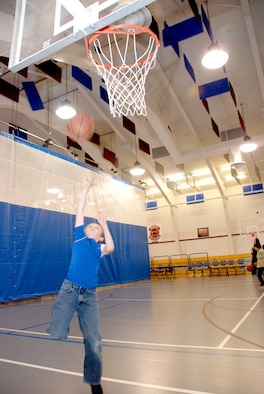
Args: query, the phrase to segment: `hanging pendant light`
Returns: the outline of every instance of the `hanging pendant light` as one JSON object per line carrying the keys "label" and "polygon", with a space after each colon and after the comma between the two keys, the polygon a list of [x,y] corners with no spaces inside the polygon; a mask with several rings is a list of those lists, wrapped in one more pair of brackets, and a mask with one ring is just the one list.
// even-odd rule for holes
{"label": "hanging pendant light", "polygon": [[[246,134],[245,135],[243,139],[244,143],[239,147],[240,151],[246,153],[250,153],[256,150],[258,146],[257,144],[251,141],[251,137],[247,134],[245,126],[244,126]],[[243,108],[243,106],[241,103],[241,107],[243,118],[245,119]]]}
{"label": "hanging pendant light", "polygon": [[220,46],[216,43],[212,43],[209,47],[207,52],[202,59],[202,64],[205,68],[212,69],[217,69],[222,67],[225,65],[229,58],[229,56],[226,51],[220,48]]}
{"label": "hanging pendant light", "polygon": [[130,174],[134,176],[139,176],[144,174],[145,172],[145,170],[138,161],[135,161],[134,165],[130,170]]}
{"label": "hanging pendant light", "polygon": [[229,58],[229,56],[227,52],[220,47],[216,41],[214,41],[211,25],[209,17],[208,1],[206,1],[207,12],[208,18],[208,32],[211,39],[211,43],[206,54],[203,56],[202,60],[202,64],[205,68],[212,69],[217,69],[223,67],[227,62]]}
{"label": "hanging pendant light", "polygon": [[69,119],[75,116],[77,112],[76,111],[72,106],[70,101],[67,99],[65,99],[61,101],[61,105],[57,108],[56,113],[56,115],[62,119]]}
{"label": "hanging pendant light", "polygon": [[247,135],[243,138],[244,142],[239,148],[241,152],[248,153],[252,152],[256,150],[258,146],[256,143],[252,142],[251,141],[251,137]]}
{"label": "hanging pendant light", "polygon": [[57,108],[56,113],[57,116],[62,119],[70,119],[75,116],[77,112],[70,102],[67,97],[68,90],[67,85],[67,64],[66,67],[66,97],[63,101],[62,99],[60,106]]}
{"label": "hanging pendant light", "polygon": [[145,172],[145,170],[141,165],[138,160],[137,155],[137,142],[136,133],[135,135],[135,146],[136,160],[133,166],[129,171],[131,175],[135,176],[139,176],[144,174]]}

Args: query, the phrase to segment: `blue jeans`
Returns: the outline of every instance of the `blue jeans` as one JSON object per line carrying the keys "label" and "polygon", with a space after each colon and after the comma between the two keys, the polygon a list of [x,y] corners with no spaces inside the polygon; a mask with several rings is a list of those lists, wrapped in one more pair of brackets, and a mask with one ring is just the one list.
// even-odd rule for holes
{"label": "blue jeans", "polygon": [[96,290],[87,289],[77,285],[66,279],[65,279],[62,285],[57,298],[53,306],[51,322],[47,330],[53,339],[66,339],[68,335],[70,323],[75,312],[77,310],[80,328],[83,334],[85,351],[84,366],[84,382],[94,385],[100,384],[101,380],[102,372],[101,338],[99,330],[99,314]]}

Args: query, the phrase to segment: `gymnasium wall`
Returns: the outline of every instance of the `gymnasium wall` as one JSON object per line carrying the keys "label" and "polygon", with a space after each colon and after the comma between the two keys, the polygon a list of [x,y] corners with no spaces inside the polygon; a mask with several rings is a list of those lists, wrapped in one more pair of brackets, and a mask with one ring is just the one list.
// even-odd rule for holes
{"label": "gymnasium wall", "polygon": [[[253,239],[249,232],[253,230],[257,230],[258,236],[262,244],[264,244],[264,211],[263,207],[264,199],[264,193],[243,196],[242,185],[228,189],[225,200],[216,190],[209,190],[204,192],[204,202],[188,205],[185,200],[186,196],[180,195],[175,198],[175,203],[171,208],[164,199],[157,200],[157,209],[153,210],[147,211],[146,215],[149,241],[149,249],[150,257],[166,255],[191,254],[198,254],[206,252],[211,259],[226,255],[247,255],[251,253],[251,249],[253,245]],[[160,228],[159,233],[160,237],[156,242],[151,240],[149,230],[154,224]],[[208,227],[209,237],[198,237],[197,228]]]}
{"label": "gymnasium wall", "polygon": [[[150,274],[147,233],[145,219],[145,202],[144,191],[138,187],[89,167],[72,159],[56,154],[51,151],[0,131],[0,215],[1,219],[0,226],[1,237],[0,250],[0,302],[16,300],[57,293],[67,271],[70,262],[76,206],[84,178],[90,177],[94,178],[94,185],[88,194],[85,212],[86,223],[96,219],[98,209],[105,211],[115,244],[114,254],[102,258],[99,275],[99,286],[149,279]],[[52,188],[58,190],[54,193],[50,193]]]}

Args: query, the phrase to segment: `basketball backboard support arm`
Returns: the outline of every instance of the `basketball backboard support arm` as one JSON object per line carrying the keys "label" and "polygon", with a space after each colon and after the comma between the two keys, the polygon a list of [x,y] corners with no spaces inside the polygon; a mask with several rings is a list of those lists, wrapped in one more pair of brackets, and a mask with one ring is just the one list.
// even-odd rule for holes
{"label": "basketball backboard support arm", "polygon": [[17,0],[16,6],[13,35],[9,63],[9,68],[13,73],[21,70],[29,65],[47,60],[54,54],[87,36],[88,36],[101,29],[152,3],[157,0],[136,0],[122,4],[120,0],[107,0],[94,2],[85,8],[79,0],[52,0],[41,2],[38,0]]}

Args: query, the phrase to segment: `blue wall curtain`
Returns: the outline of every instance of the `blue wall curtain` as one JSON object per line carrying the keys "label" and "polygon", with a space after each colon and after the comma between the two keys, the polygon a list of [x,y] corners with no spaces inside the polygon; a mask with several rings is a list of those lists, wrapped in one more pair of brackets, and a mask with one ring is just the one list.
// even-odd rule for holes
{"label": "blue wall curtain", "polygon": [[[0,251],[0,302],[22,299],[57,293],[66,274],[70,261],[73,236],[74,215],[1,203],[0,204],[0,215],[2,219],[0,223],[1,242]],[[113,254],[102,258],[99,273],[99,286],[117,284],[140,280],[149,279],[149,263],[146,227],[109,222],[109,227],[114,239],[116,248]]]}

